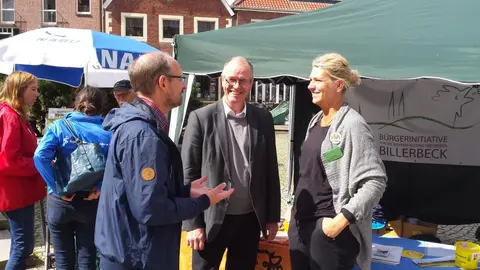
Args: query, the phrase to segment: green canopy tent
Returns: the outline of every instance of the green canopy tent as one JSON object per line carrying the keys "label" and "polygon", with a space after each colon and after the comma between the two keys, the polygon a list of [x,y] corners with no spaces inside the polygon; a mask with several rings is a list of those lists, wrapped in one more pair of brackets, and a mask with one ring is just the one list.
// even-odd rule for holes
{"label": "green canopy tent", "polygon": [[410,0],[346,0],[332,6],[315,11],[287,17],[196,34],[176,36],[174,43],[175,55],[185,72],[197,74],[213,74],[221,72],[224,62],[230,57],[237,55],[247,56],[254,66],[256,78],[277,78],[285,76],[300,78],[308,78],[312,59],[319,54],[334,51],[341,52],[349,61],[365,77],[392,79],[414,78],[424,76],[431,76],[466,82],[480,82],[480,22],[478,13],[480,9],[480,0],[463,0],[459,1],[445,0],[426,1]]}
{"label": "green canopy tent", "polygon": [[[420,148],[402,148],[395,146],[380,146],[387,169],[390,173],[389,189],[397,189],[396,193],[390,196],[392,202],[405,201],[402,193],[423,198],[405,204],[407,214],[442,224],[453,223],[451,217],[456,215],[458,222],[480,222],[480,213],[473,211],[460,215],[452,210],[474,204],[474,199],[480,183],[468,175],[480,174],[480,147],[467,144],[478,138],[480,117],[480,40],[479,18],[480,0],[453,1],[449,0],[421,1],[415,0],[346,0],[327,8],[282,18],[191,35],[177,36],[174,41],[174,53],[185,73],[190,74],[190,80],[195,75],[218,75],[229,58],[239,55],[247,57],[254,66],[255,79],[289,82],[297,84],[297,91],[291,91],[290,102],[290,131],[291,138],[304,129],[305,121],[300,126],[293,122],[304,119],[293,116],[304,109],[305,102],[295,110],[295,104],[309,101],[305,94],[301,100],[294,101],[307,92],[305,82],[309,75],[312,60],[319,54],[335,51],[345,56],[353,68],[358,69],[364,78],[350,105],[358,110],[374,129],[377,142],[382,143],[379,135],[385,135],[415,140],[435,133],[442,134],[445,149],[427,148],[434,144],[415,144]],[[424,195],[426,186],[431,190],[432,186],[445,188],[457,196],[471,198],[462,201],[438,200],[439,194],[445,195],[445,190],[437,190],[429,196]],[[169,134],[177,140],[183,121],[185,108],[180,108],[176,118],[170,124],[178,130]],[[467,182],[468,189],[457,183],[458,178]],[[446,218],[439,217],[439,212],[449,212]],[[431,151],[442,154],[432,158]],[[289,167],[289,177],[293,176],[290,162]],[[395,178],[402,179],[403,187]],[[406,149],[407,156],[402,156]],[[186,103],[189,97],[187,90]]]}

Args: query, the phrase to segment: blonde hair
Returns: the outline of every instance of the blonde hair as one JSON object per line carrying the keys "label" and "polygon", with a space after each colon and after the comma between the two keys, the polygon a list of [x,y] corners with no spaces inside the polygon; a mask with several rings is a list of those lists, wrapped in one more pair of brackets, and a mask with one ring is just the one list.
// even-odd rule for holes
{"label": "blonde hair", "polygon": [[5,102],[18,112],[25,121],[29,121],[29,107],[24,105],[23,96],[28,86],[36,80],[35,76],[29,73],[21,71],[12,72],[6,79],[0,91],[0,100]]}
{"label": "blonde hair", "polygon": [[335,80],[339,80],[343,81],[344,85],[344,92],[348,87],[360,85],[361,80],[358,71],[350,69],[348,62],[343,56],[337,53],[330,53],[319,56],[312,61],[312,67],[316,68],[320,68],[326,72],[331,78]]}

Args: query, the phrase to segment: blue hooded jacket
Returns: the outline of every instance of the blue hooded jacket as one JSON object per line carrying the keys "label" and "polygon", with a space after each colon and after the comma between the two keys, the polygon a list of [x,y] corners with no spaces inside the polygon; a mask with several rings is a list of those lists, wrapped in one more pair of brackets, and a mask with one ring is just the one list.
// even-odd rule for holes
{"label": "blue hooded jacket", "polygon": [[[55,121],[49,126],[35,152],[34,157],[35,166],[47,184],[49,194],[56,193],[56,188],[54,172],[51,162],[55,159],[57,150],[63,156],[68,156],[78,147],[73,136],[62,119]],[[104,130],[102,125],[104,118],[101,116],[88,116],[83,113],[75,111],[65,115],[65,117],[71,124],[76,134],[80,140],[90,143],[98,143],[107,155],[112,133],[109,131]],[[97,186],[100,191],[101,185],[101,181]],[[71,168],[60,168],[60,170],[66,170]]]}
{"label": "blue hooded jacket", "polygon": [[155,269],[174,270],[178,269],[181,232],[181,222],[195,217],[210,206],[209,198],[205,195],[195,198],[190,198],[190,185],[184,186],[183,177],[183,168],[179,151],[165,132],[158,127],[152,109],[142,100],[138,99],[130,104],[124,104],[120,109],[114,109],[105,117],[104,128],[113,132],[110,150],[107,160],[97,215],[95,234],[95,244],[102,258],[128,269]]}

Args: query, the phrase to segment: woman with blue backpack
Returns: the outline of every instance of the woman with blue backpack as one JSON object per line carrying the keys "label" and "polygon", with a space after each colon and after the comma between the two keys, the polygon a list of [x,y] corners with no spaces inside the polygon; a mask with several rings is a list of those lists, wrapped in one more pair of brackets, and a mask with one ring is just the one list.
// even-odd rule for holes
{"label": "woman with blue backpack", "polygon": [[34,155],[35,165],[48,186],[47,220],[54,252],[56,269],[74,270],[77,263],[79,270],[87,270],[96,269],[96,248],[94,244],[94,232],[96,215],[104,167],[111,136],[111,132],[104,130],[102,126],[103,120],[101,113],[105,107],[106,101],[105,93],[101,90],[87,86],[79,90],[75,99],[74,112],[69,113],[62,119],[54,121],[48,128]]}

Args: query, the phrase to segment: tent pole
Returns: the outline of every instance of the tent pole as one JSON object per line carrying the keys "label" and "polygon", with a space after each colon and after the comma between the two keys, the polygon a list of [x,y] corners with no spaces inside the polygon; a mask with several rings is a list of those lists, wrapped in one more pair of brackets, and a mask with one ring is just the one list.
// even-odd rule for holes
{"label": "tent pole", "polygon": [[287,202],[291,202],[293,194],[292,193],[292,185],[294,178],[293,176],[294,172],[294,150],[293,152],[294,146],[294,130],[295,102],[296,86],[291,84],[290,89],[289,114],[289,124],[288,128],[289,132],[289,147],[288,156],[289,158],[287,168],[287,182],[288,180]]}
{"label": "tent pole", "polygon": [[87,76],[88,72],[88,68],[89,64],[87,64],[84,69],[84,83],[83,87],[85,87],[89,84],[87,84],[88,80],[87,81],[88,74]]}
{"label": "tent pole", "polygon": [[188,106],[195,79],[195,74],[189,74],[188,77],[186,90],[183,96],[183,101],[181,105],[175,108],[170,111],[169,128],[169,136],[174,143],[178,146],[179,140],[183,125]]}

